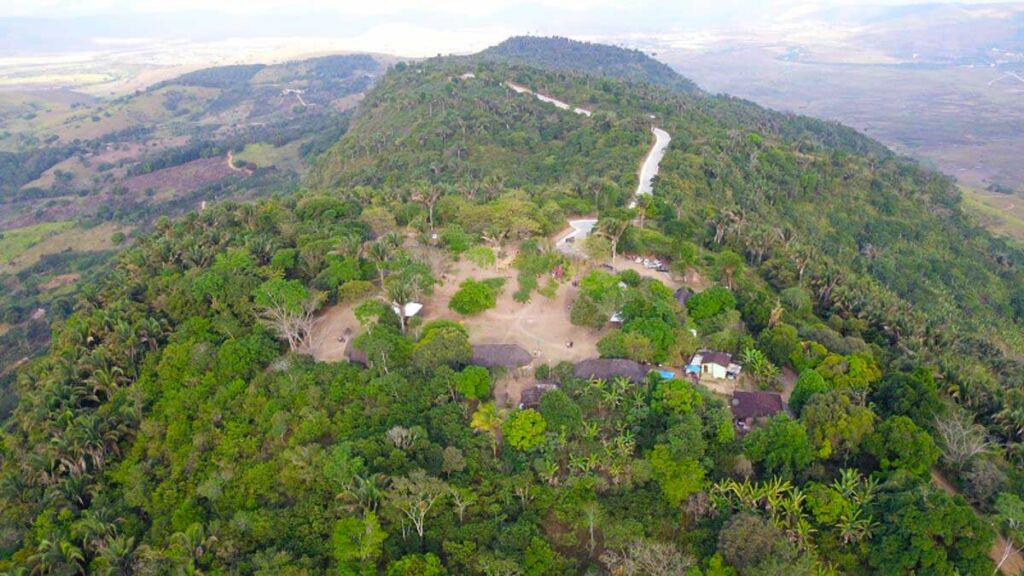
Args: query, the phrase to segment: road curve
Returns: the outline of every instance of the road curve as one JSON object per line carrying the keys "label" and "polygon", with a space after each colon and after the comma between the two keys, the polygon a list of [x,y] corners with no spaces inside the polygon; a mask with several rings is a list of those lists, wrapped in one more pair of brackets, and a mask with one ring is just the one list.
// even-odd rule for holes
{"label": "road curve", "polygon": [[636,191],[636,195],[652,194],[653,190],[653,179],[658,173],[660,163],[671,140],[671,136],[665,131],[656,127],[652,127],[652,131],[655,137],[655,141],[643,163],[640,172],[638,185]]}
{"label": "road curve", "polygon": [[[635,195],[653,194],[653,179],[658,173],[660,163],[671,140],[670,133],[652,125],[651,130],[655,137],[655,141],[644,160],[639,173],[639,179]],[[517,93],[532,95],[542,101],[552,104],[561,109],[568,110],[590,117],[593,111],[573,106],[550,96],[533,91],[526,87],[507,80],[504,84]],[[635,207],[636,202],[635,198],[630,204],[630,208]]]}

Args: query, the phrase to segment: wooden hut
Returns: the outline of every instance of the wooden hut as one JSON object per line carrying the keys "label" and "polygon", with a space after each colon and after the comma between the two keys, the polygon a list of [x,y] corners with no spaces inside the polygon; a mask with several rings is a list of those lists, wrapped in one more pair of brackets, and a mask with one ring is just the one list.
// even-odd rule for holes
{"label": "wooden hut", "polygon": [[489,368],[497,368],[514,369],[528,365],[532,360],[530,353],[518,345],[512,344],[481,344],[472,346],[472,364]]}
{"label": "wooden hut", "polygon": [[646,367],[634,361],[626,359],[613,359],[598,358],[581,361],[574,366],[574,377],[582,379],[600,379],[609,380],[619,377],[624,377],[635,383],[643,382],[648,371]]}

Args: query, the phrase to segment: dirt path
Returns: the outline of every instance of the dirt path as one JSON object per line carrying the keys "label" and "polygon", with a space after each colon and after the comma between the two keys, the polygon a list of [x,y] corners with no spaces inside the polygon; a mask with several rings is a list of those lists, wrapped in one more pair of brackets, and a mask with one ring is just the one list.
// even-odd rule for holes
{"label": "dirt path", "polygon": [[[1009,576],[1019,576],[1024,573],[1024,557],[1018,552],[1009,556],[1000,568],[1001,573]],[[958,495],[959,493],[955,487],[944,477],[937,471],[933,469],[931,473],[931,477],[934,484],[950,495]],[[993,562],[998,564],[1007,546],[1008,542],[1002,535],[999,535],[990,550],[989,555]],[[977,515],[977,510],[974,510]]]}
{"label": "dirt path", "polygon": [[[634,195],[653,194],[653,179],[658,173],[660,163],[663,158],[671,139],[670,133],[652,125],[651,130],[654,135],[655,140],[641,165],[638,176],[638,185]],[[588,117],[592,115],[591,110],[573,106],[565,102],[544,94],[534,91],[529,88],[507,80],[504,84],[517,93],[532,95],[542,101],[550,103],[563,110],[569,110]],[[630,204],[630,208],[635,207],[636,203],[635,198]]]}
{"label": "dirt path", "polygon": [[664,156],[671,139],[669,133],[659,128],[652,126],[651,130],[655,137],[655,141],[649,151],[642,165],[639,175],[639,180],[635,195],[653,194],[653,179],[658,173],[660,163]]}
{"label": "dirt path", "polygon": [[239,172],[245,172],[242,168],[237,167],[234,163],[233,153],[230,149],[227,154],[227,165],[232,171]]}

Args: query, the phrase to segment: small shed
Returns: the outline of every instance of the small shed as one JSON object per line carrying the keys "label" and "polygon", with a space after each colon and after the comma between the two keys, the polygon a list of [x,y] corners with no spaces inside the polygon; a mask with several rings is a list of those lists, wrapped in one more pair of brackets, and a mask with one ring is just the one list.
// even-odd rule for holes
{"label": "small shed", "polygon": [[352,363],[359,364],[363,366],[368,366],[369,362],[366,353],[354,347],[354,339],[350,338],[346,346],[344,354],[348,361]]}
{"label": "small shed", "polygon": [[757,424],[785,410],[785,404],[780,394],[774,392],[760,391],[734,391],[730,405],[736,427],[742,433],[749,431]]}
{"label": "small shed", "polygon": [[584,360],[576,364],[574,368],[574,377],[582,379],[600,379],[609,380],[618,377],[624,377],[635,383],[643,382],[648,371],[644,366],[634,361],[626,359],[615,359],[598,358]]}
{"label": "small shed", "polygon": [[558,388],[557,384],[549,382],[538,382],[534,385],[523,390],[521,394],[519,408],[523,409],[530,408],[535,408],[539,406],[540,400],[544,393]]}
{"label": "small shed", "polygon": [[471,363],[488,368],[502,368],[511,369],[518,368],[528,365],[532,360],[530,353],[520,346],[513,344],[479,344],[473,345]]}
{"label": "small shed", "polygon": [[706,376],[717,379],[734,379],[738,377],[742,369],[742,367],[734,362],[731,355],[724,352],[708,350],[702,350],[693,355],[687,367],[687,373],[695,371],[699,367],[698,373],[701,377]]}
{"label": "small shed", "polygon": [[676,300],[680,305],[681,307],[686,308],[686,304],[689,299],[693,294],[691,290],[685,287],[681,287],[675,291],[673,295]]}

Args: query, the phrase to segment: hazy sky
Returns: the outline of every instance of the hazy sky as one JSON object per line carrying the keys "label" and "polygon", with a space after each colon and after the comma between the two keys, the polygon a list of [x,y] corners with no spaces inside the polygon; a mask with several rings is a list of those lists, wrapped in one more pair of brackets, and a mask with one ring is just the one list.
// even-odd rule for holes
{"label": "hazy sky", "polygon": [[742,26],[760,26],[786,15],[810,13],[820,9],[868,4],[901,5],[923,3],[919,0],[528,0],[323,0],[0,0],[0,54],[101,49],[162,39],[193,41],[215,41],[227,38],[291,37],[340,39],[352,49],[416,55],[477,50],[513,34],[560,35],[601,38]]}

